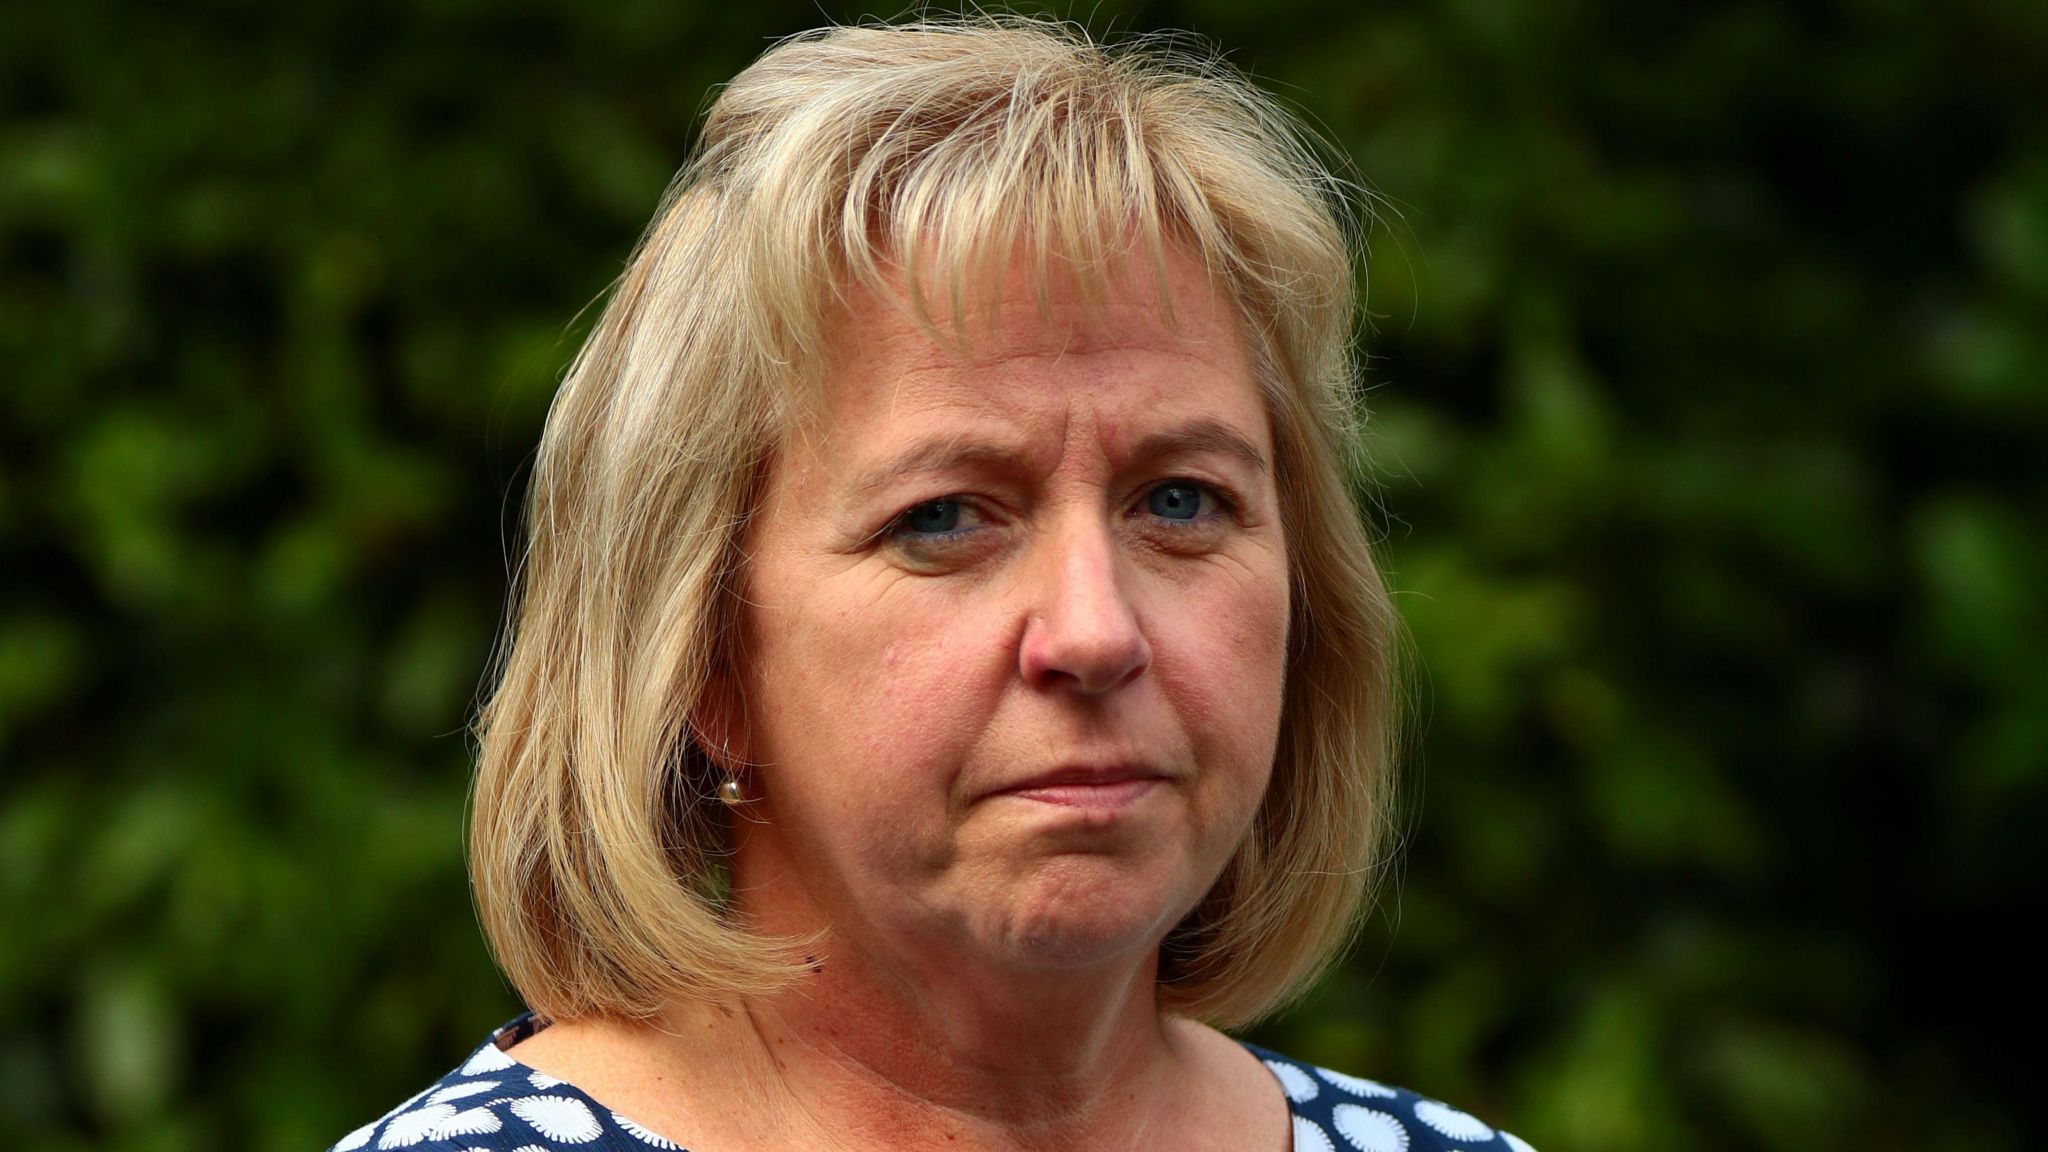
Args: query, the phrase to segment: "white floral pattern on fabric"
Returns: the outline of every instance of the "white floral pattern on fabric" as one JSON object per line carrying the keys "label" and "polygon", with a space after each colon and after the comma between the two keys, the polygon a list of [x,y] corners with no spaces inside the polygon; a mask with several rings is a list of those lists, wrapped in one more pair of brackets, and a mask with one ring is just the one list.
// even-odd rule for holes
{"label": "white floral pattern on fabric", "polygon": [[653,1148],[681,1152],[681,1146],[659,1135],[616,1112],[610,1112],[611,1119],[623,1130],[637,1139]]}
{"label": "white floral pattern on fabric", "polygon": [[488,1072],[498,1071],[513,1067],[516,1062],[493,1044],[486,1044],[475,1052],[460,1070],[462,1074],[473,1076]]}
{"label": "white floral pattern on fabric", "polygon": [[[355,1130],[331,1147],[331,1152],[402,1149],[412,1152],[598,1152],[639,1148],[653,1152],[689,1152],[686,1148],[589,1097],[574,1085],[521,1064],[506,1051],[541,1027],[528,1013],[500,1028],[458,1067],[378,1120]],[[1268,1068],[1286,1097],[1295,1152],[1535,1152],[1528,1143],[1447,1105],[1374,1080],[1348,1075],[1246,1044],[1245,1048]]]}
{"label": "white floral pattern on fabric", "polygon": [[1399,1095],[1398,1091],[1373,1080],[1349,1075],[1319,1067],[1314,1070],[1323,1079],[1354,1096],[1391,1099]]}
{"label": "white floral pattern on fabric", "polygon": [[436,1104],[403,1113],[387,1122],[377,1141],[377,1149],[387,1149],[412,1146],[426,1140],[435,1127],[458,1113],[456,1105]]}
{"label": "white floral pattern on fabric", "polygon": [[1335,1147],[1330,1137],[1315,1121],[1298,1115],[1292,1118],[1293,1137],[1292,1146],[1293,1152],[1335,1152]]}
{"label": "white floral pattern on fabric", "polygon": [[1360,1152],[1405,1152],[1411,1144],[1408,1128],[1396,1117],[1388,1113],[1358,1105],[1342,1104],[1333,1109],[1333,1123],[1340,1135]]}
{"label": "white floral pattern on fabric", "polygon": [[438,1140],[445,1140],[455,1137],[487,1134],[499,1131],[503,1125],[502,1120],[487,1107],[477,1107],[460,1112],[433,1128],[431,1138]]}
{"label": "white floral pattern on fabric", "polygon": [[1288,1099],[1294,1103],[1304,1103],[1316,1097],[1319,1091],[1317,1084],[1308,1074],[1295,1065],[1280,1061],[1268,1059],[1263,1061],[1279,1080]]}
{"label": "white floral pattern on fabric", "polygon": [[1432,1100],[1425,1100],[1415,1103],[1414,1110],[1417,1119],[1443,1135],[1462,1141],[1490,1140],[1495,1133],[1491,1127],[1469,1114]]}
{"label": "white floral pattern on fabric", "polygon": [[590,1109],[578,1100],[565,1096],[552,1095],[517,1099],[511,1103],[511,1110],[542,1136],[565,1143],[580,1144],[596,1140],[603,1132],[602,1127]]}
{"label": "white floral pattern on fabric", "polygon": [[499,1082],[495,1080],[482,1080],[451,1085],[433,1092],[425,1098],[428,1104],[442,1103],[493,1090],[499,1086]]}

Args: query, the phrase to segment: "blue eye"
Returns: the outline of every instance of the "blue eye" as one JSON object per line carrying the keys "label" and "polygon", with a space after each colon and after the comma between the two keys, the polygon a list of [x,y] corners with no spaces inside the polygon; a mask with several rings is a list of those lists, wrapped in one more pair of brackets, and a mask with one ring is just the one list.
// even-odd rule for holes
{"label": "blue eye", "polygon": [[1149,494],[1147,504],[1149,512],[1164,519],[1175,520],[1193,520],[1199,516],[1202,505],[1203,490],[1200,486],[1183,482],[1171,482],[1157,487]]}
{"label": "blue eye", "polygon": [[924,534],[942,534],[957,530],[960,522],[960,504],[951,499],[938,499],[914,506],[902,515],[901,523],[908,532]]}

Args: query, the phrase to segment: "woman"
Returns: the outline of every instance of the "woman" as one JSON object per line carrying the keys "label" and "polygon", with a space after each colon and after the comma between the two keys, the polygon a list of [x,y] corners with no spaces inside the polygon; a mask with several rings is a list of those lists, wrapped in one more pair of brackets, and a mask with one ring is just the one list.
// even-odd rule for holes
{"label": "woman", "polygon": [[1336,186],[1275,106],[1221,70],[1143,53],[1112,53],[1052,24],[987,21],[831,30],[776,46],[727,87],[551,410],[535,471],[521,599],[482,721],[470,865],[484,925],[501,966],[530,1006],[446,1078],[336,1148],[1051,1149],[1526,1148],[1451,1107],[1242,1045],[1217,1031],[1274,1012],[1325,967],[1357,916],[1387,816],[1393,618],[1346,485],[1352,256]]}

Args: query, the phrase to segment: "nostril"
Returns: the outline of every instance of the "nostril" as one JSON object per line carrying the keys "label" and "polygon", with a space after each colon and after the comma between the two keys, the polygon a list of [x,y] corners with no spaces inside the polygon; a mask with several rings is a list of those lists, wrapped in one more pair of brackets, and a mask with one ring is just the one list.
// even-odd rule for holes
{"label": "nostril", "polygon": [[1095,694],[1110,691],[1141,674],[1150,663],[1150,646],[1127,606],[1118,619],[1098,617],[1086,620],[1048,616],[1033,617],[1027,624],[1020,645],[1020,670],[1027,682],[1047,688],[1067,681],[1084,693]]}

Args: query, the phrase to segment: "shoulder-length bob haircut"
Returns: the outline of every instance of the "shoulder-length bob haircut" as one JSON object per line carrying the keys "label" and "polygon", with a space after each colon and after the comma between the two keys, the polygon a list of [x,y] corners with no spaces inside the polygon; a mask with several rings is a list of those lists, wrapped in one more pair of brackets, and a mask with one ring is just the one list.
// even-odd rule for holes
{"label": "shoulder-length bob haircut", "polygon": [[1227,1027],[1248,1024],[1300,994],[1345,944],[1375,877],[1392,794],[1396,623],[1349,480],[1360,415],[1351,345],[1360,202],[1293,117],[1225,66],[1151,39],[1104,47],[1074,27],[1026,18],[830,28],[779,43],[733,79],[710,106],[695,153],[675,178],[551,405],[532,477],[523,567],[479,723],[468,863],[482,922],[498,962],[530,1007],[545,1018],[648,1017],[670,1000],[763,994],[801,975],[801,948],[748,931],[728,909],[728,816],[714,797],[721,774],[696,728],[729,663],[742,574],[739,541],[766,466],[805,411],[849,292],[895,288],[900,302],[952,301],[953,317],[1017,259],[1038,271],[1104,289],[1121,266],[1162,271],[1169,247],[1193,257],[1239,311],[1273,426],[1291,585],[1290,649],[1276,766],[1253,825],[1211,890],[1163,942],[1159,984],[1164,1009]]}

